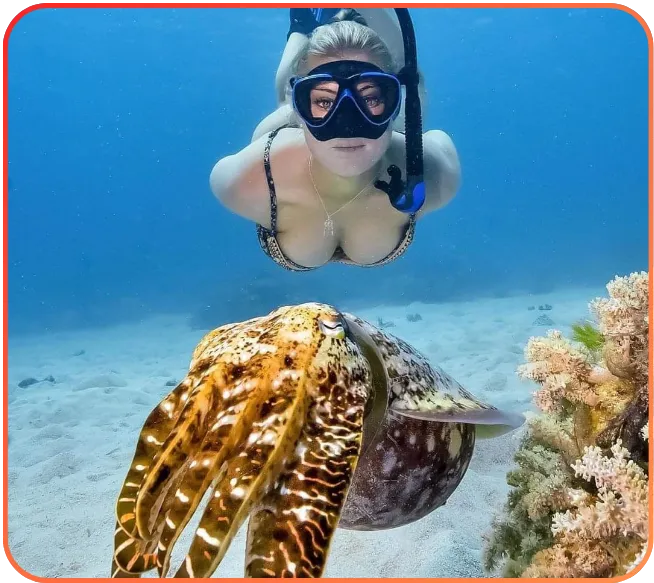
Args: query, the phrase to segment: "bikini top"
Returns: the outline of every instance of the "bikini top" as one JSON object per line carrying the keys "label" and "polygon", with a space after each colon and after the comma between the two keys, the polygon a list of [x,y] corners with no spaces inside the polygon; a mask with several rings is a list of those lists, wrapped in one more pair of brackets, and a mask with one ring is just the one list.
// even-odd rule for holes
{"label": "bikini top", "polygon": [[[270,149],[273,141],[278,132],[286,126],[282,126],[270,133],[264,150],[264,165],[270,197],[271,219],[269,229],[257,223],[257,234],[260,245],[264,253],[280,266],[291,271],[310,271],[318,268],[299,265],[284,255],[277,240],[277,203],[276,192],[270,165]],[[414,213],[409,215],[409,220],[402,237],[397,246],[385,257],[375,262],[368,264],[356,263],[348,258],[340,246],[335,251],[330,261],[362,267],[375,267],[382,266],[396,259],[405,253],[413,240],[415,230],[416,218]]]}

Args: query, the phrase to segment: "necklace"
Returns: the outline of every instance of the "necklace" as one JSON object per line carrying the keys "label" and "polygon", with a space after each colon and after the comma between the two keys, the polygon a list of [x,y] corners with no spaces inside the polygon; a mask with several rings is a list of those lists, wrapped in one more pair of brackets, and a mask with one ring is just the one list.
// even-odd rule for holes
{"label": "necklace", "polygon": [[309,171],[312,184],[315,192],[322,206],[327,217],[324,223],[324,234],[331,236],[334,234],[334,224],[332,217],[355,200],[375,181],[376,177],[375,177],[368,183],[364,187],[361,191],[352,198],[346,202],[334,212],[330,213],[327,210],[323,200],[316,186],[312,171],[312,156],[309,157]]}

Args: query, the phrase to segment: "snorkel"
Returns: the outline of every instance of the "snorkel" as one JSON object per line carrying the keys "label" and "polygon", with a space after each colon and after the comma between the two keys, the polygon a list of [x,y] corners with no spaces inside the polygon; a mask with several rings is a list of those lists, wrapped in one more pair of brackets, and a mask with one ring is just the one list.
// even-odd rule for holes
{"label": "snorkel", "polygon": [[405,61],[404,66],[397,75],[400,83],[406,87],[405,119],[406,170],[407,174],[406,181],[402,180],[401,171],[396,165],[389,166],[387,170],[391,181],[375,181],[375,187],[385,192],[388,196],[393,207],[400,211],[411,214],[415,213],[423,206],[425,199],[425,188],[423,174],[423,153],[421,108],[419,92],[419,75],[417,67],[417,55],[415,35],[412,21],[407,8],[395,8],[403,37]]}
{"label": "snorkel", "polygon": [[[327,141],[337,137],[375,139],[381,136],[399,113],[401,98],[401,86],[405,86],[405,133],[406,181],[402,177],[402,170],[394,163],[387,168],[389,181],[378,180],[373,183],[376,188],[386,193],[392,206],[397,210],[412,215],[421,209],[425,201],[425,187],[423,173],[423,151],[422,116],[419,89],[420,80],[417,65],[417,53],[414,27],[407,8],[394,8],[402,34],[404,53],[404,65],[397,74],[386,73],[371,63],[343,60],[325,63],[311,70],[307,75],[291,78],[292,102],[295,110],[303,120],[308,131],[319,141]],[[360,75],[359,79],[366,75],[382,74],[376,83],[381,83],[382,76],[392,77],[395,84],[386,85],[387,95],[394,95],[390,102],[399,104],[390,106],[387,112],[375,116],[366,106],[362,97],[348,81]],[[320,81],[322,77],[338,81],[334,110],[324,115],[313,115],[310,96],[313,85]]]}

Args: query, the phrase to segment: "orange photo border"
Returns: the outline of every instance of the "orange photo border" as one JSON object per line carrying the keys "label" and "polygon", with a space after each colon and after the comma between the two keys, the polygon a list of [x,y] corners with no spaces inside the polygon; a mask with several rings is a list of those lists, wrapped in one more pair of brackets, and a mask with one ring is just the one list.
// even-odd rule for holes
{"label": "orange photo border", "polygon": [[[488,3],[385,3],[355,4],[351,7],[382,8],[398,7],[415,8],[454,8],[458,9],[475,8],[548,8],[552,9],[593,8],[616,9],[627,13],[639,22],[646,34],[648,42],[648,100],[649,108],[648,131],[649,140],[648,173],[648,225],[649,309],[650,324],[649,335],[650,358],[649,363],[649,392],[650,406],[649,419],[652,420],[652,408],[654,365],[652,354],[654,347],[654,333],[651,326],[653,311],[651,300],[654,287],[654,275],[652,271],[652,251],[654,243],[653,214],[654,210],[653,199],[654,195],[652,149],[654,141],[653,120],[653,109],[654,105],[652,79],[653,55],[653,42],[652,33],[645,20],[634,10],[618,3],[548,3],[540,2],[508,3],[504,2]],[[270,3],[162,2],[150,3],[138,2],[58,3],[37,3],[24,9],[12,19],[4,35],[3,46],[4,105],[3,110],[4,128],[3,137],[4,149],[3,164],[6,175],[8,168],[8,43],[11,32],[18,21],[28,13],[45,8],[259,8],[277,8],[306,7],[308,3]],[[5,518],[3,528],[3,547],[8,560],[18,574],[32,581],[49,581],[54,579],[34,575],[24,570],[12,556],[8,542],[8,461],[8,282],[8,178],[4,179],[4,219],[3,223],[4,251],[4,303],[3,350],[4,354],[3,387],[3,410],[4,420],[3,443],[3,483],[4,487],[3,506]],[[650,467],[649,478],[649,531],[648,550],[641,564],[627,575],[604,579],[608,581],[619,582],[631,578],[641,570],[651,556],[654,536],[652,503],[653,497],[652,471]],[[455,583],[462,581],[488,582],[489,578],[410,578],[416,581],[429,582],[435,580],[451,581]],[[342,583],[377,581],[386,581],[382,578],[330,579]],[[649,431],[649,455],[652,460],[654,429],[650,422]],[[104,578],[68,578],[72,581],[93,583]],[[341,7],[340,3],[321,3],[320,7]],[[239,582],[242,578],[222,578],[223,581]],[[508,578],[492,578],[493,581],[516,581]],[[568,582],[570,580],[553,578],[546,581]],[[582,581],[595,581],[595,579],[578,579]],[[206,577],[205,582],[214,580]]]}

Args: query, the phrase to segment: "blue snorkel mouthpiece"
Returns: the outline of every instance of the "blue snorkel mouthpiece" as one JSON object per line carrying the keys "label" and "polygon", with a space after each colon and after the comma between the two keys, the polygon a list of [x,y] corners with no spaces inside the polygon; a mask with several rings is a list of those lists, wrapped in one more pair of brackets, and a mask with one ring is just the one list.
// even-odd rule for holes
{"label": "blue snorkel mouthpiece", "polygon": [[425,187],[424,180],[422,178],[410,177],[408,178],[407,192],[404,197],[401,197],[398,202],[398,205],[393,205],[399,210],[412,214],[418,212],[425,202]]}
{"label": "blue snorkel mouthpiece", "polygon": [[421,176],[416,176],[408,175],[406,182],[402,180],[401,171],[399,167],[395,165],[390,165],[387,170],[390,177],[389,182],[379,180],[375,182],[374,186],[378,189],[386,192],[393,207],[402,212],[411,214],[416,212],[423,206],[425,199],[425,186]]}
{"label": "blue snorkel mouthpiece", "polygon": [[407,176],[406,182],[402,180],[401,171],[397,166],[391,165],[387,170],[390,177],[390,182],[377,181],[374,187],[386,192],[393,207],[402,212],[412,214],[417,212],[423,206],[425,199],[425,189],[423,171],[422,121],[420,99],[418,87],[419,83],[419,76],[417,68],[417,54],[414,28],[407,8],[394,8],[403,34],[405,65],[398,75],[400,81],[406,88],[405,119],[406,164]]}

